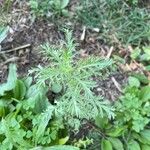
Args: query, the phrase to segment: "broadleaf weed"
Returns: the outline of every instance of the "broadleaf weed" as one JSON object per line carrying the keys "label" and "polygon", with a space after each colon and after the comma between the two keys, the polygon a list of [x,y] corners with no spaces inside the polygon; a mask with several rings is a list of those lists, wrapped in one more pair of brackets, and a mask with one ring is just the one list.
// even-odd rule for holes
{"label": "broadleaf weed", "polygon": [[70,1],[68,0],[43,0],[45,1],[37,0],[30,0],[29,3],[32,13],[36,16],[34,17],[49,17],[47,18],[51,17],[53,18],[54,16],[54,18],[61,15],[65,15],[65,17],[68,13],[67,9],[66,8],[68,5]]}

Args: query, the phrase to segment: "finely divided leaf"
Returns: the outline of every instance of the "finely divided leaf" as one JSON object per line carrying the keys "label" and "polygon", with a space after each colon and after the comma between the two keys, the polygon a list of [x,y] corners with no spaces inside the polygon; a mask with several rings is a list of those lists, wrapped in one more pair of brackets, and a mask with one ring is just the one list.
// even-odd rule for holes
{"label": "finely divided leaf", "polygon": [[37,126],[38,130],[37,128],[36,136],[36,140],[37,142],[39,138],[44,135],[45,130],[52,116],[54,108],[52,105],[50,105],[46,108],[48,109],[43,113],[41,115],[38,119],[39,119],[39,124]]}
{"label": "finely divided leaf", "polygon": [[24,79],[23,80],[23,81],[27,89],[31,86],[32,82],[32,77],[28,77]]}

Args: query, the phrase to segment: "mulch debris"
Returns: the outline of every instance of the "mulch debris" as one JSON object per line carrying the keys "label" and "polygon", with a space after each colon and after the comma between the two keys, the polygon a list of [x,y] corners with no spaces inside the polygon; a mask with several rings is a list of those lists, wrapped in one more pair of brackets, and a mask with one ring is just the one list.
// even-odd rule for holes
{"label": "mulch debris", "polygon": [[[24,76],[31,68],[43,63],[42,57],[39,53],[39,46],[44,43],[48,42],[51,44],[57,44],[59,40],[64,40],[63,32],[59,29],[59,25],[57,25],[47,20],[39,19],[33,20],[33,16],[31,14],[28,6],[25,1],[19,2],[16,1],[12,8],[10,18],[8,24],[10,28],[10,32],[8,36],[1,45],[3,54],[3,56],[0,52],[0,81],[1,83],[5,81],[7,76],[8,68],[9,63],[17,63],[18,67],[18,71],[20,76]],[[90,55],[94,55],[102,57],[111,57],[114,50],[110,51],[113,48],[103,41],[104,40],[99,38],[99,29],[93,29],[84,28],[80,23],[76,22],[71,23],[69,21],[65,23],[69,28],[73,30],[73,35],[77,44],[77,48],[80,52],[81,57],[87,57]],[[119,88],[121,88],[125,85],[127,76],[126,77],[125,73],[119,70],[115,74],[111,74],[107,79],[103,80],[96,78],[97,86],[93,91],[98,95],[102,95],[108,99],[113,101],[118,98],[121,92],[120,92]],[[75,0],[70,7],[70,9],[74,9],[73,5],[77,2]],[[83,29],[85,30],[83,34]],[[22,47],[27,46],[28,47]],[[81,38],[82,35],[82,40]]]}

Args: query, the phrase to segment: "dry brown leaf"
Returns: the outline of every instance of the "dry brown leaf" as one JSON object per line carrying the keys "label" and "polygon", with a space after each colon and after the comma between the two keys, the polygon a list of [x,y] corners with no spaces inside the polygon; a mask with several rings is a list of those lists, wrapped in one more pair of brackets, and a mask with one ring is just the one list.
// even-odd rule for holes
{"label": "dry brown leaf", "polygon": [[145,68],[142,63],[139,63],[135,61],[131,61],[131,62],[132,63],[123,65],[121,64],[120,66],[122,70],[127,71],[140,71],[141,72],[145,71]]}

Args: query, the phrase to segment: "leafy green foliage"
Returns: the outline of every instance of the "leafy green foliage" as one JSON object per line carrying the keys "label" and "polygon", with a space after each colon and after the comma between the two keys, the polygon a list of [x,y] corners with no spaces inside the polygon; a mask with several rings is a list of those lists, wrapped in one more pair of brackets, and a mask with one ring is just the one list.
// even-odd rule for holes
{"label": "leafy green foliage", "polygon": [[[17,79],[16,68],[15,64],[11,64],[9,68],[9,73],[7,83],[2,84],[0,87],[1,94],[0,97],[0,115],[1,119],[0,124],[0,149],[10,149],[8,150],[17,149],[28,149],[33,148],[36,146],[45,146],[62,145],[66,144],[69,139],[66,126],[64,124],[63,119],[55,114],[55,107],[50,104],[46,96],[47,88],[43,87],[38,88],[34,85],[32,85],[32,80],[30,77],[25,79]],[[72,150],[77,149],[71,146],[67,148],[69,148]],[[66,146],[62,146],[62,150],[68,147]],[[57,146],[56,149],[61,149],[61,146]],[[47,149],[52,149],[56,147],[54,147],[44,148]]]}
{"label": "leafy green foliage", "polygon": [[143,46],[141,50],[139,47],[138,47],[133,50],[131,54],[131,58],[134,59],[138,59],[138,60],[146,62],[150,60],[150,47],[149,46],[145,46],[144,48]]}
{"label": "leafy green foliage", "polygon": [[149,64],[150,58],[150,46],[145,46],[141,48],[138,47],[134,49],[131,53],[131,58],[134,60],[136,60],[140,62],[145,66],[146,70],[148,70],[149,72],[150,68],[150,62]]}
{"label": "leafy green foliage", "polygon": [[141,132],[141,136],[145,141],[146,144],[149,144],[150,142],[150,130],[148,129],[146,129]]}
{"label": "leafy green foliage", "polygon": [[110,141],[105,139],[102,139],[101,144],[101,150],[113,150],[112,145]]}
{"label": "leafy green foliage", "polygon": [[126,0],[129,4],[133,5],[137,5],[139,1],[140,0]]}
{"label": "leafy green foliage", "polygon": [[140,87],[140,81],[135,77],[130,76],[128,79],[129,85],[132,87]]}
{"label": "leafy green foliage", "polygon": [[108,138],[112,145],[112,147],[116,150],[124,150],[123,145],[123,144],[120,140],[120,139],[112,137],[111,137],[109,138]]}
{"label": "leafy green foliage", "polygon": [[[99,112],[102,116],[105,111],[109,117],[113,114],[111,108],[106,101],[102,101],[102,98],[97,96],[91,91],[96,85],[95,81],[92,80],[92,75],[99,76],[101,75],[103,69],[107,68],[112,62],[111,60],[107,60],[97,57],[89,56],[88,58],[76,60],[75,55],[76,55],[74,41],[72,38],[72,34],[66,29],[66,42],[59,46],[60,47],[55,46],[51,46],[47,44],[42,46],[43,52],[50,62],[49,66],[44,67],[40,66],[34,69],[29,73],[35,73],[35,78],[39,86],[49,87],[53,91],[57,94],[61,90],[61,96],[59,96],[54,100],[57,105],[57,110],[63,110],[59,113],[64,114],[66,118],[67,117],[87,118],[87,119],[95,117]],[[55,83],[58,86],[54,86]]]}
{"label": "leafy green foliage", "polygon": [[55,145],[57,146],[45,147],[37,147],[29,150],[79,150],[79,148],[71,146],[65,145],[59,146],[61,145]]}
{"label": "leafy green foliage", "polygon": [[26,87],[23,81],[20,80],[16,80],[16,85],[14,89],[13,90],[14,98],[17,99],[22,100],[24,97],[26,93]]}
{"label": "leafy green foliage", "polygon": [[[136,7],[131,7],[123,0],[83,0],[80,2],[80,6],[78,12],[79,20],[83,23],[93,28],[94,27],[98,27],[100,30],[100,34],[101,38],[106,40],[106,42],[113,44],[115,43],[120,45],[121,44],[126,45],[130,44],[136,46],[149,41],[150,30],[149,23],[150,17],[147,9]],[[138,1],[134,0],[130,0],[128,1],[135,4]]]}
{"label": "leafy green foliage", "polygon": [[80,139],[74,143],[74,147],[75,146],[81,149],[86,149],[89,145],[93,143],[93,140],[86,137],[86,139]]}
{"label": "leafy green foliage", "polygon": [[4,96],[6,91],[8,91],[12,90],[15,86],[15,84],[17,80],[16,66],[13,64],[12,63],[9,67],[9,73],[7,81],[7,83],[2,84],[0,88],[0,96]]}
{"label": "leafy green foliage", "polygon": [[149,109],[150,105],[150,87],[149,85],[141,87],[134,83],[139,82],[139,80],[134,77],[131,78],[130,76],[129,80],[129,84],[125,89],[123,94],[119,99],[119,100],[115,102],[115,112],[114,110],[115,115],[116,115],[114,119],[110,120],[105,116],[100,118],[99,114],[95,119],[95,130],[99,136],[99,142],[100,140],[99,148],[101,145],[101,149],[108,150],[106,149],[123,150],[141,150],[141,148],[143,148],[148,149],[150,145],[150,132],[149,128],[150,118],[150,113]]}
{"label": "leafy green foliage", "polygon": [[140,83],[140,84],[144,84],[145,85],[149,84],[150,81],[149,80],[147,76],[143,74],[139,73],[137,73],[133,72],[132,74],[131,72],[131,77],[132,75],[135,79],[136,77],[136,81],[138,79]]}
{"label": "leafy green foliage", "polygon": [[134,86],[135,87],[130,87],[126,88],[125,93],[126,94],[121,97],[120,96],[120,101],[116,103],[116,106],[119,113],[117,120],[118,122],[119,120],[121,124],[122,123],[128,122],[131,129],[132,129],[137,132],[138,132],[144,129],[144,128],[150,121],[149,117],[150,115],[149,106],[150,102],[150,98],[145,95],[144,97],[143,93],[147,88],[150,89],[149,85],[148,87],[145,87],[141,90]]}
{"label": "leafy green foliage", "polygon": [[143,150],[149,150],[150,148],[150,146],[148,145],[142,145],[141,148]]}
{"label": "leafy green foliage", "polygon": [[127,146],[128,150],[140,150],[140,145],[138,144],[139,143],[134,140],[131,140],[130,142],[129,140],[128,147]]}
{"label": "leafy green foliage", "polygon": [[45,16],[48,17],[57,16],[64,15],[68,15],[68,11],[65,9],[68,5],[69,4],[69,0],[47,0],[43,1],[39,0],[30,0],[29,2],[32,12],[37,16],[41,16],[41,17]]}

